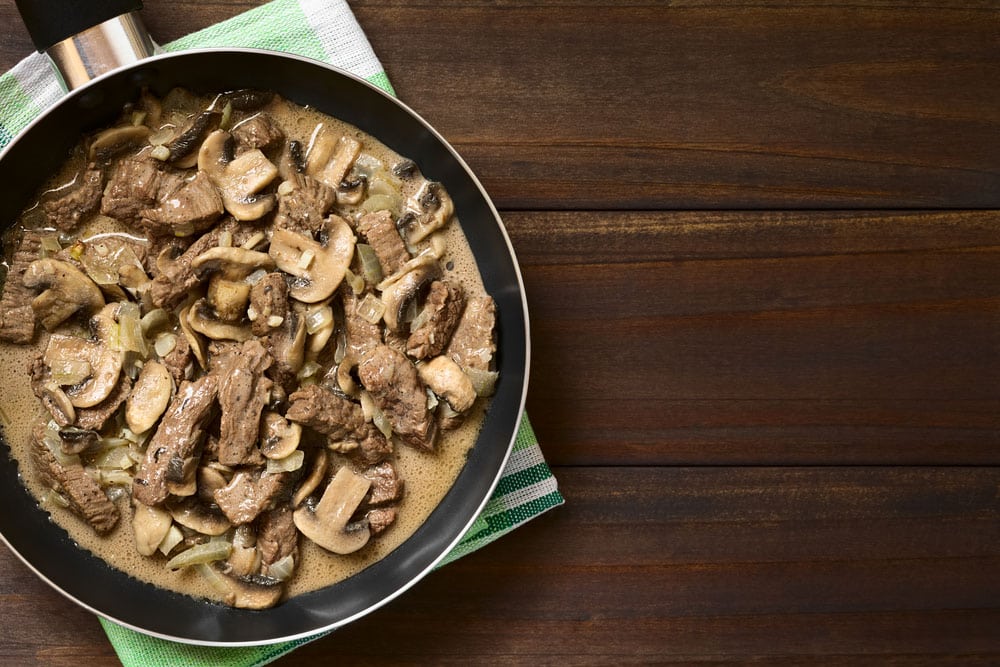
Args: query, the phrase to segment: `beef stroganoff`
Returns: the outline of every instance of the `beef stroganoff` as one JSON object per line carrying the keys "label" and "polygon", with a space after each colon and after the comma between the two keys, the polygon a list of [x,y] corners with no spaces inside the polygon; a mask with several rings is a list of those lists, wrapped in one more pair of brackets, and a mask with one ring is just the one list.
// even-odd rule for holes
{"label": "beef stroganoff", "polygon": [[264,608],[348,577],[388,554],[420,526],[453,483],[477,434],[495,382],[495,306],[484,287],[445,188],[423,176],[420,168],[356,128],[268,93],[246,89],[204,98],[178,88],[161,99],[144,92],[114,126],[87,136],[4,238],[6,275],[0,305],[0,366],[12,383],[0,402],[4,431],[26,486],[76,542],[119,569],[158,586],[244,608]]}

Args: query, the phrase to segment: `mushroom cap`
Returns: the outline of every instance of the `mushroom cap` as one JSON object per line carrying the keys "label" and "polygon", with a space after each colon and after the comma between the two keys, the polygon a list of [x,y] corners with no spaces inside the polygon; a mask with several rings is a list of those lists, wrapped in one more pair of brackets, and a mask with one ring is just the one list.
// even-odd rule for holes
{"label": "mushroom cap", "polygon": [[356,238],[348,223],[337,216],[331,216],[327,219],[328,239],[325,245],[303,235],[284,229],[276,229],[272,236],[269,252],[278,268],[296,278],[290,285],[289,292],[292,297],[304,303],[317,303],[330,297],[340,284],[353,257]]}
{"label": "mushroom cap", "polygon": [[224,277],[233,280],[244,278],[255,270],[261,268],[268,270],[274,269],[275,262],[268,254],[240,247],[230,247],[217,246],[210,248],[193,259],[190,266],[200,274],[217,271],[221,271]]}
{"label": "mushroom cap", "polygon": [[[420,297],[421,293],[439,276],[439,269],[434,261],[415,262],[420,256],[411,260],[416,266],[385,286],[380,297],[386,309],[383,318],[386,325],[390,330],[398,332],[402,329],[407,308],[411,301]],[[381,284],[389,282],[389,278]]]}
{"label": "mushroom cap", "polygon": [[222,130],[216,130],[206,137],[199,150],[197,163],[199,170],[204,171],[220,191],[225,209],[237,220],[246,221],[259,219],[274,207],[275,196],[259,194],[278,174],[278,168],[258,149],[249,150],[234,159],[230,159],[231,134]]}
{"label": "mushroom cap", "polygon": [[207,368],[207,358],[203,340],[193,328],[190,322],[191,306],[187,306],[182,308],[178,315],[179,324],[183,335],[188,342],[191,350],[198,364],[203,368]]}
{"label": "mushroom cap", "polygon": [[117,384],[123,364],[123,353],[112,346],[111,341],[117,326],[115,318],[120,304],[114,303],[106,306],[90,320],[96,339],[92,340],[58,334],[52,334],[43,357],[46,365],[50,367],[59,360],[74,359],[87,361],[90,365],[90,375],[86,380],[64,390],[73,406],[77,408],[93,407],[109,396]]}
{"label": "mushroom cap", "polygon": [[313,510],[306,506],[299,507],[293,514],[293,520],[297,528],[308,538],[326,550],[343,555],[355,552],[366,545],[370,537],[370,529],[366,523],[352,530],[347,529],[348,522],[366,495],[371,485],[369,480],[355,473],[348,466],[342,466],[327,487],[322,497]]}
{"label": "mushroom cap", "polygon": [[449,357],[442,355],[418,366],[418,373],[421,379],[437,395],[443,397],[456,412],[464,412],[472,406],[478,396],[471,380],[457,363]]}
{"label": "mushroom cap", "polygon": [[151,359],[145,363],[126,401],[125,418],[129,429],[136,433],[143,433],[149,430],[160,418],[168,406],[172,392],[172,380],[169,370],[161,363]]}
{"label": "mushroom cap", "polygon": [[247,609],[266,609],[277,604],[284,592],[284,586],[279,581],[259,576],[242,576],[238,577],[225,577],[226,583],[232,592],[227,596],[226,601],[235,607]]}
{"label": "mushroom cap", "polygon": [[306,158],[305,170],[306,174],[324,183],[337,190],[360,152],[361,146],[360,142],[353,138],[346,135],[340,136],[326,125],[322,125],[315,135]]}
{"label": "mushroom cap", "polygon": [[132,519],[133,535],[137,551],[144,556],[150,556],[154,554],[157,548],[161,543],[169,530],[173,522],[171,515],[168,511],[162,508],[148,506],[140,502],[133,500],[133,512]]}
{"label": "mushroom cap", "polygon": [[302,433],[302,427],[297,423],[290,422],[278,412],[266,411],[262,418],[262,424],[260,450],[265,457],[276,460],[285,458],[298,448]]}
{"label": "mushroom cap", "polygon": [[315,453],[309,475],[301,483],[295,491],[291,500],[291,508],[296,508],[311,494],[316,490],[326,474],[329,457],[326,449],[317,449]]}
{"label": "mushroom cap", "polygon": [[198,332],[214,340],[233,340],[239,342],[243,342],[253,337],[252,331],[249,326],[225,322],[218,318],[206,299],[202,298],[194,302],[187,313],[187,322],[191,330]]}
{"label": "mushroom cap", "polygon": [[225,533],[233,526],[221,511],[210,508],[199,501],[195,495],[179,499],[167,500],[166,509],[177,523],[205,535],[217,536]]}
{"label": "mushroom cap", "polygon": [[440,184],[435,182],[428,182],[408,203],[408,207],[417,215],[408,228],[408,241],[412,244],[418,243],[435,231],[439,229],[449,222],[454,212],[454,205],[450,196]]}
{"label": "mushroom cap", "polygon": [[29,265],[23,277],[23,283],[27,288],[44,290],[31,302],[31,307],[46,329],[52,331],[68,318],[80,311],[90,314],[99,311],[105,304],[103,294],[94,281],[70,263],[50,258],[36,260]]}
{"label": "mushroom cap", "polygon": [[222,112],[211,110],[205,110],[193,117],[185,128],[165,145],[169,151],[168,161],[178,167],[185,168],[193,167],[197,162],[198,153],[195,149],[206,135],[218,128],[222,117]]}
{"label": "mushroom cap", "polygon": [[111,128],[99,133],[91,143],[88,154],[90,160],[99,159],[106,159],[113,155],[137,145],[146,140],[150,133],[150,129],[144,125],[127,125]]}

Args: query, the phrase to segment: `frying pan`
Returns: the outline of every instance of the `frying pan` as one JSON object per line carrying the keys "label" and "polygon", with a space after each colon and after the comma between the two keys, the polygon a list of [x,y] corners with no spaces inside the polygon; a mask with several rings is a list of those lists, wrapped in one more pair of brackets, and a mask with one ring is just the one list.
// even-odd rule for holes
{"label": "frying pan", "polygon": [[[420,580],[457,544],[491,496],[510,452],[524,406],[529,360],[527,308],[519,269],[506,231],[482,186],[453,148],[411,109],[361,79],[323,63],[285,54],[257,50],[209,49],[149,57],[101,75],[75,89],[39,117],[0,154],[0,225],[9,226],[84,133],[109,124],[144,85],[160,96],[176,85],[204,93],[247,88],[267,89],[355,125],[402,155],[413,159],[428,178],[441,182],[453,198],[456,212],[478,264],[486,290],[497,302],[499,381],[480,434],[453,487],[423,525],[392,553],[353,577],[323,589],[289,599],[273,609],[258,611],[234,609],[170,592],[133,579],[75,545],[61,528],[53,524],[20,482],[17,464],[9,455],[0,452],[0,537],[33,571],[69,599],[110,620],[154,636],[205,645],[251,645],[285,641],[343,625],[389,602]],[[21,0],[17,1],[37,47],[79,68],[91,64],[64,49],[81,30],[101,23],[102,31],[123,21],[141,53],[145,34],[134,12],[141,6],[137,0],[105,0],[101,2]],[[82,83],[77,73],[63,71],[64,78],[73,86]],[[0,450],[8,449],[0,437]]]}

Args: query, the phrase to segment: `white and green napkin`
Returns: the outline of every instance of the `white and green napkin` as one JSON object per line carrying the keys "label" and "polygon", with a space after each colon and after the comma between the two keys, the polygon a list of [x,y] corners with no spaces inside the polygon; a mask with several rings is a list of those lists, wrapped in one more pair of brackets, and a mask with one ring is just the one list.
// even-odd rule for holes
{"label": "white and green napkin", "polygon": [[[345,0],[275,0],[161,47],[167,52],[200,47],[240,47],[263,48],[310,57],[347,70],[394,94],[385,72]],[[555,479],[546,463],[526,415],[519,428],[513,453],[493,496],[467,534],[441,564],[447,564],[491,542],[551,508],[564,503]],[[321,635],[276,645],[254,647],[220,648],[189,645],[153,638],[100,618],[100,620],[124,667],[179,666],[255,667],[269,663]],[[36,52],[0,77],[0,150],[34,118],[64,95],[47,59]]]}

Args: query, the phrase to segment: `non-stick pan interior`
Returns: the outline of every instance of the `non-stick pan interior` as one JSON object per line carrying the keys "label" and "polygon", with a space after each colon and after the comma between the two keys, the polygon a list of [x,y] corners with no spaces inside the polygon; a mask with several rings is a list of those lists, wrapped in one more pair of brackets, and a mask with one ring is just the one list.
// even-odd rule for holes
{"label": "non-stick pan interior", "polygon": [[126,102],[134,100],[143,85],[161,95],[177,85],[201,92],[218,92],[248,87],[271,90],[353,124],[416,162],[427,177],[442,182],[449,192],[480,269],[486,289],[497,300],[500,380],[480,436],[455,485],[421,528],[393,553],[354,577],[325,589],[294,598],[269,611],[245,611],[203,602],[134,580],[74,545],[63,530],[52,523],[17,479],[17,466],[5,452],[0,456],[0,531],[9,545],[44,578],[75,601],[109,618],[153,634],[198,643],[266,643],[296,637],[346,622],[401,593],[434,565],[473,520],[494,487],[516,431],[524,399],[528,354],[526,313],[519,273],[505,232],[481,186],[445,142],[419,118],[371,86],[341,72],[309,60],[258,51],[214,50],[159,56],[103,78],[69,95],[27,130],[0,158],[0,225],[9,225],[84,132],[112,122]]}

